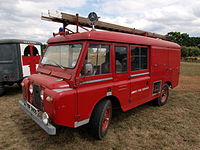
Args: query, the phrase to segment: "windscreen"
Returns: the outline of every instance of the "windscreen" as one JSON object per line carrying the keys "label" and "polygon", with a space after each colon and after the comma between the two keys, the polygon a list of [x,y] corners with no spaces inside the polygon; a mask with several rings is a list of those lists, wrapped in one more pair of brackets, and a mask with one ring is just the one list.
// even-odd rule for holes
{"label": "windscreen", "polygon": [[58,45],[50,46],[48,47],[44,56],[41,63],[44,64],[52,65],[54,66],[58,66],[62,68],[74,68],[76,65],[82,48],[82,44],[68,44],[66,45]]}

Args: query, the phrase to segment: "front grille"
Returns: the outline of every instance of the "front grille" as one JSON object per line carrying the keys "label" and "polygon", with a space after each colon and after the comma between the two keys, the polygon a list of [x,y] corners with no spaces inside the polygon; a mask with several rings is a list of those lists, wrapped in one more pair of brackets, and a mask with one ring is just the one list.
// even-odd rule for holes
{"label": "front grille", "polygon": [[40,93],[41,89],[40,91],[40,86],[36,85],[33,85],[33,105],[37,108],[41,110],[43,110],[43,105],[42,101],[40,97]]}

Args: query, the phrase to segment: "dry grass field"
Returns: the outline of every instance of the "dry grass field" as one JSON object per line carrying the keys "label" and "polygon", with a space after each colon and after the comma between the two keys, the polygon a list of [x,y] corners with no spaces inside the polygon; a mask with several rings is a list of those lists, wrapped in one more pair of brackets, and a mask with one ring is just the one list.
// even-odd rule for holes
{"label": "dry grass field", "polygon": [[119,111],[114,112],[112,122],[107,136],[101,141],[96,140],[89,136],[85,127],[81,127],[77,129],[67,128],[61,128],[59,134],[55,136],[49,136],[21,110],[18,105],[18,100],[22,98],[20,90],[17,86],[7,87],[7,91],[5,95],[0,98],[0,149],[6,149],[32,150],[39,149],[43,150],[50,149],[55,150],[59,149],[64,150],[119,150],[123,149],[138,150],[200,150],[200,73],[200,64],[196,63],[181,63],[181,69],[180,82],[178,87],[170,91],[169,103],[162,107],[157,107],[146,104],[124,113]]}

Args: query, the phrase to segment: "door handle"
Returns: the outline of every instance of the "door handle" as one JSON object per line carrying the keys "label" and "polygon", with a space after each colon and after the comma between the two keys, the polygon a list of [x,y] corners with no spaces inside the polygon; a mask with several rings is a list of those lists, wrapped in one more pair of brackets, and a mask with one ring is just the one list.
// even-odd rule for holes
{"label": "door handle", "polygon": [[117,87],[119,88],[127,88],[127,85],[121,85],[119,86]]}
{"label": "door handle", "polygon": [[157,67],[158,65],[159,64],[154,64],[154,67]]}

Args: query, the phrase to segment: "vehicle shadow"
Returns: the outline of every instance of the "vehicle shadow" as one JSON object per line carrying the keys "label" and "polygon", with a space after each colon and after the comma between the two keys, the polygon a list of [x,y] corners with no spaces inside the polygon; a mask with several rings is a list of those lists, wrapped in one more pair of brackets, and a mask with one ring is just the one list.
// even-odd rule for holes
{"label": "vehicle shadow", "polygon": [[20,87],[16,84],[15,84],[11,86],[7,86],[7,85],[4,87],[5,91],[3,95],[0,97],[7,96],[11,96],[21,93],[22,89],[21,91],[21,87]]}

